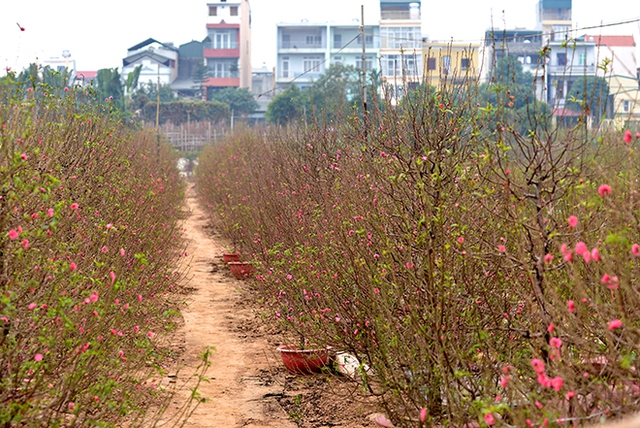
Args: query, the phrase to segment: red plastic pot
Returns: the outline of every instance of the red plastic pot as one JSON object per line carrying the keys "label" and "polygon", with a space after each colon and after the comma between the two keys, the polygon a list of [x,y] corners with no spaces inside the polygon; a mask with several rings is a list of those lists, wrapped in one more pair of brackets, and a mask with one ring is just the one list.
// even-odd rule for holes
{"label": "red plastic pot", "polygon": [[225,263],[234,262],[239,262],[240,260],[240,254],[238,253],[223,253],[223,260]]}
{"label": "red plastic pot", "polygon": [[247,262],[232,261],[227,263],[230,268],[232,273],[236,279],[242,279],[247,278],[252,275],[253,271],[253,267]]}
{"label": "red plastic pot", "polygon": [[293,373],[306,374],[316,373],[321,371],[323,367],[328,365],[329,361],[329,349],[298,349],[298,347],[294,345],[285,345],[277,348],[281,355],[283,363],[288,370]]}

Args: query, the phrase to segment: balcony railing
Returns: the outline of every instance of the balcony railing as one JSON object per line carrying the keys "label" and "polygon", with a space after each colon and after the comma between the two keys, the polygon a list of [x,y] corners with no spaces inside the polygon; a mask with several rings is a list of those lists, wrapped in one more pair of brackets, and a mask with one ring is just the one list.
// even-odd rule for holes
{"label": "balcony railing", "polygon": [[403,20],[420,20],[420,14],[413,14],[409,11],[386,11],[382,10],[381,13],[381,19],[384,20],[390,19]]}
{"label": "balcony railing", "polygon": [[238,47],[238,43],[234,41],[235,42],[231,42],[222,44],[217,44],[212,42],[206,43],[204,44],[204,48],[207,49],[237,49]]}
{"label": "balcony railing", "polygon": [[325,48],[324,43],[318,43],[308,44],[303,41],[300,42],[290,41],[288,42],[280,42],[280,49],[299,49],[303,50],[310,49],[321,49]]}

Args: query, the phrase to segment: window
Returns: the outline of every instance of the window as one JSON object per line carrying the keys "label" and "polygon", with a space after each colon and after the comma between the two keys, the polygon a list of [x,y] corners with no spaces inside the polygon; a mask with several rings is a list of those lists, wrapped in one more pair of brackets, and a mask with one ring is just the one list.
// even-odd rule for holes
{"label": "window", "polygon": [[342,64],[342,57],[340,56],[335,56],[333,59],[334,64]]}
{"label": "window", "polygon": [[560,99],[564,99],[565,98],[564,91],[564,87],[565,83],[564,80],[558,80],[556,83],[556,98]]}
{"label": "window", "polygon": [[580,53],[579,56],[579,65],[583,65],[582,66],[586,65],[586,57],[587,57],[586,53]]}
{"label": "window", "polygon": [[566,66],[567,64],[567,57],[566,53],[557,53],[557,65],[562,66]]}
{"label": "window", "polygon": [[415,48],[422,49],[422,44],[421,27],[384,27],[380,29],[380,35],[382,42],[382,48],[389,48],[398,49],[403,48]]}
{"label": "window", "polygon": [[[367,71],[371,71],[373,68],[373,58],[371,57],[366,57],[365,65]],[[361,69],[362,69],[362,61],[361,57],[357,59],[356,60],[356,68]]]}
{"label": "window", "polygon": [[230,15],[233,16],[238,16],[238,6],[230,6]]}
{"label": "window", "polygon": [[313,36],[310,35],[306,36],[306,44],[310,46],[318,46],[318,48],[321,44],[321,36],[317,35]]}
{"label": "window", "polygon": [[471,60],[468,58],[462,58],[461,61],[461,69],[462,71],[466,71],[470,69],[471,65]]}
{"label": "window", "polygon": [[288,34],[283,34],[282,37],[282,48],[287,49],[289,49],[291,45],[290,42],[290,35]]}
{"label": "window", "polygon": [[231,46],[230,38],[230,34],[227,32],[217,32],[215,33],[214,42],[214,49],[229,49]]}
{"label": "window", "polygon": [[442,65],[443,69],[442,72],[444,75],[448,75],[450,73],[451,63],[451,57],[450,55],[446,55],[442,57]]}
{"label": "window", "polygon": [[333,40],[334,48],[341,48],[342,46],[342,39],[341,34],[334,34]]}
{"label": "window", "polygon": [[217,7],[215,6],[210,6],[209,9],[209,16],[217,16]]}
{"label": "window", "polygon": [[220,59],[214,60],[208,59],[207,64],[211,77],[218,78],[222,78],[237,77],[238,68],[236,59]]}
{"label": "window", "polygon": [[624,100],[623,103],[623,111],[624,113],[628,113],[630,110],[630,101],[628,100]]}
{"label": "window", "polygon": [[282,77],[285,78],[289,78],[289,57],[283,57],[282,60]]}
{"label": "window", "polygon": [[[365,35],[365,40],[366,46],[373,46],[373,35]],[[362,38],[360,34],[357,38],[357,43],[358,45],[362,45]]]}
{"label": "window", "polygon": [[303,72],[310,72],[319,73],[323,70],[320,69],[321,62],[322,62],[321,58],[317,57],[304,57],[303,60]]}
{"label": "window", "polygon": [[432,57],[428,57],[430,58],[427,58],[427,70],[432,71],[436,70],[437,68],[437,63],[436,58]]}

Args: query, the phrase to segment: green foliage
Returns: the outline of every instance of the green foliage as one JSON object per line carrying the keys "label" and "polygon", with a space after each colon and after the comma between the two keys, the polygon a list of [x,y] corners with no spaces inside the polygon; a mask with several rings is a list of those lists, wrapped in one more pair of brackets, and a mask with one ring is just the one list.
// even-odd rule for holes
{"label": "green foliage", "polygon": [[96,80],[96,90],[98,91],[99,97],[106,100],[108,99],[119,108],[123,108],[124,90],[120,75],[117,68],[98,69]]}
{"label": "green foliage", "polygon": [[265,118],[268,123],[281,125],[285,125],[288,123],[297,121],[304,117],[308,113],[309,103],[309,95],[303,92],[294,84],[282,92],[274,97],[267,107]]}
{"label": "green foliage", "polygon": [[192,77],[194,84],[196,90],[197,88],[196,97],[202,98],[204,94],[204,83],[210,75],[209,70],[206,65],[204,60],[197,62],[192,73]]}
{"label": "green foliage", "polygon": [[352,105],[354,98],[361,90],[361,84],[360,71],[351,65],[332,64],[309,89],[309,103],[312,111],[311,113],[317,120],[329,122],[335,119],[336,115],[345,111]]}
{"label": "green foliage", "polygon": [[572,84],[567,97],[567,106],[572,109],[578,111],[585,111],[589,114],[599,118],[605,114],[609,95],[609,87],[608,82],[604,78],[596,76],[583,76],[575,80]]}
{"label": "green foliage", "polygon": [[[215,122],[226,121],[230,116],[230,110],[228,105],[217,101],[173,101],[171,102],[164,102],[159,105],[160,124],[169,123],[176,125],[192,122],[204,121],[207,122]],[[155,123],[156,113],[156,103],[150,102],[143,107],[142,113],[143,118],[151,123]]]}
{"label": "green foliage", "polygon": [[254,112],[259,106],[250,91],[246,88],[227,87],[229,88],[224,88],[212,94],[211,99],[228,105],[235,115],[246,116]]}

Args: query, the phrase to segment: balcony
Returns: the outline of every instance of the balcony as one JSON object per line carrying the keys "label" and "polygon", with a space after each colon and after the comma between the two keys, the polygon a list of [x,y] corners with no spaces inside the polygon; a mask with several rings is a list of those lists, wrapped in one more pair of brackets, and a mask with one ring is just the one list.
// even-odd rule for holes
{"label": "balcony", "polygon": [[591,75],[595,75],[596,71],[596,65],[590,65],[588,66],[584,65],[547,65],[548,74],[553,75],[563,75],[572,76],[576,77],[584,75],[590,76]]}
{"label": "balcony", "polygon": [[219,44],[211,42],[204,43],[204,48],[207,49],[237,49],[238,47],[238,43],[234,41],[229,41],[229,42],[221,44]]}
{"label": "balcony", "polygon": [[381,20],[420,20],[420,14],[412,13],[408,10],[381,10]]}

